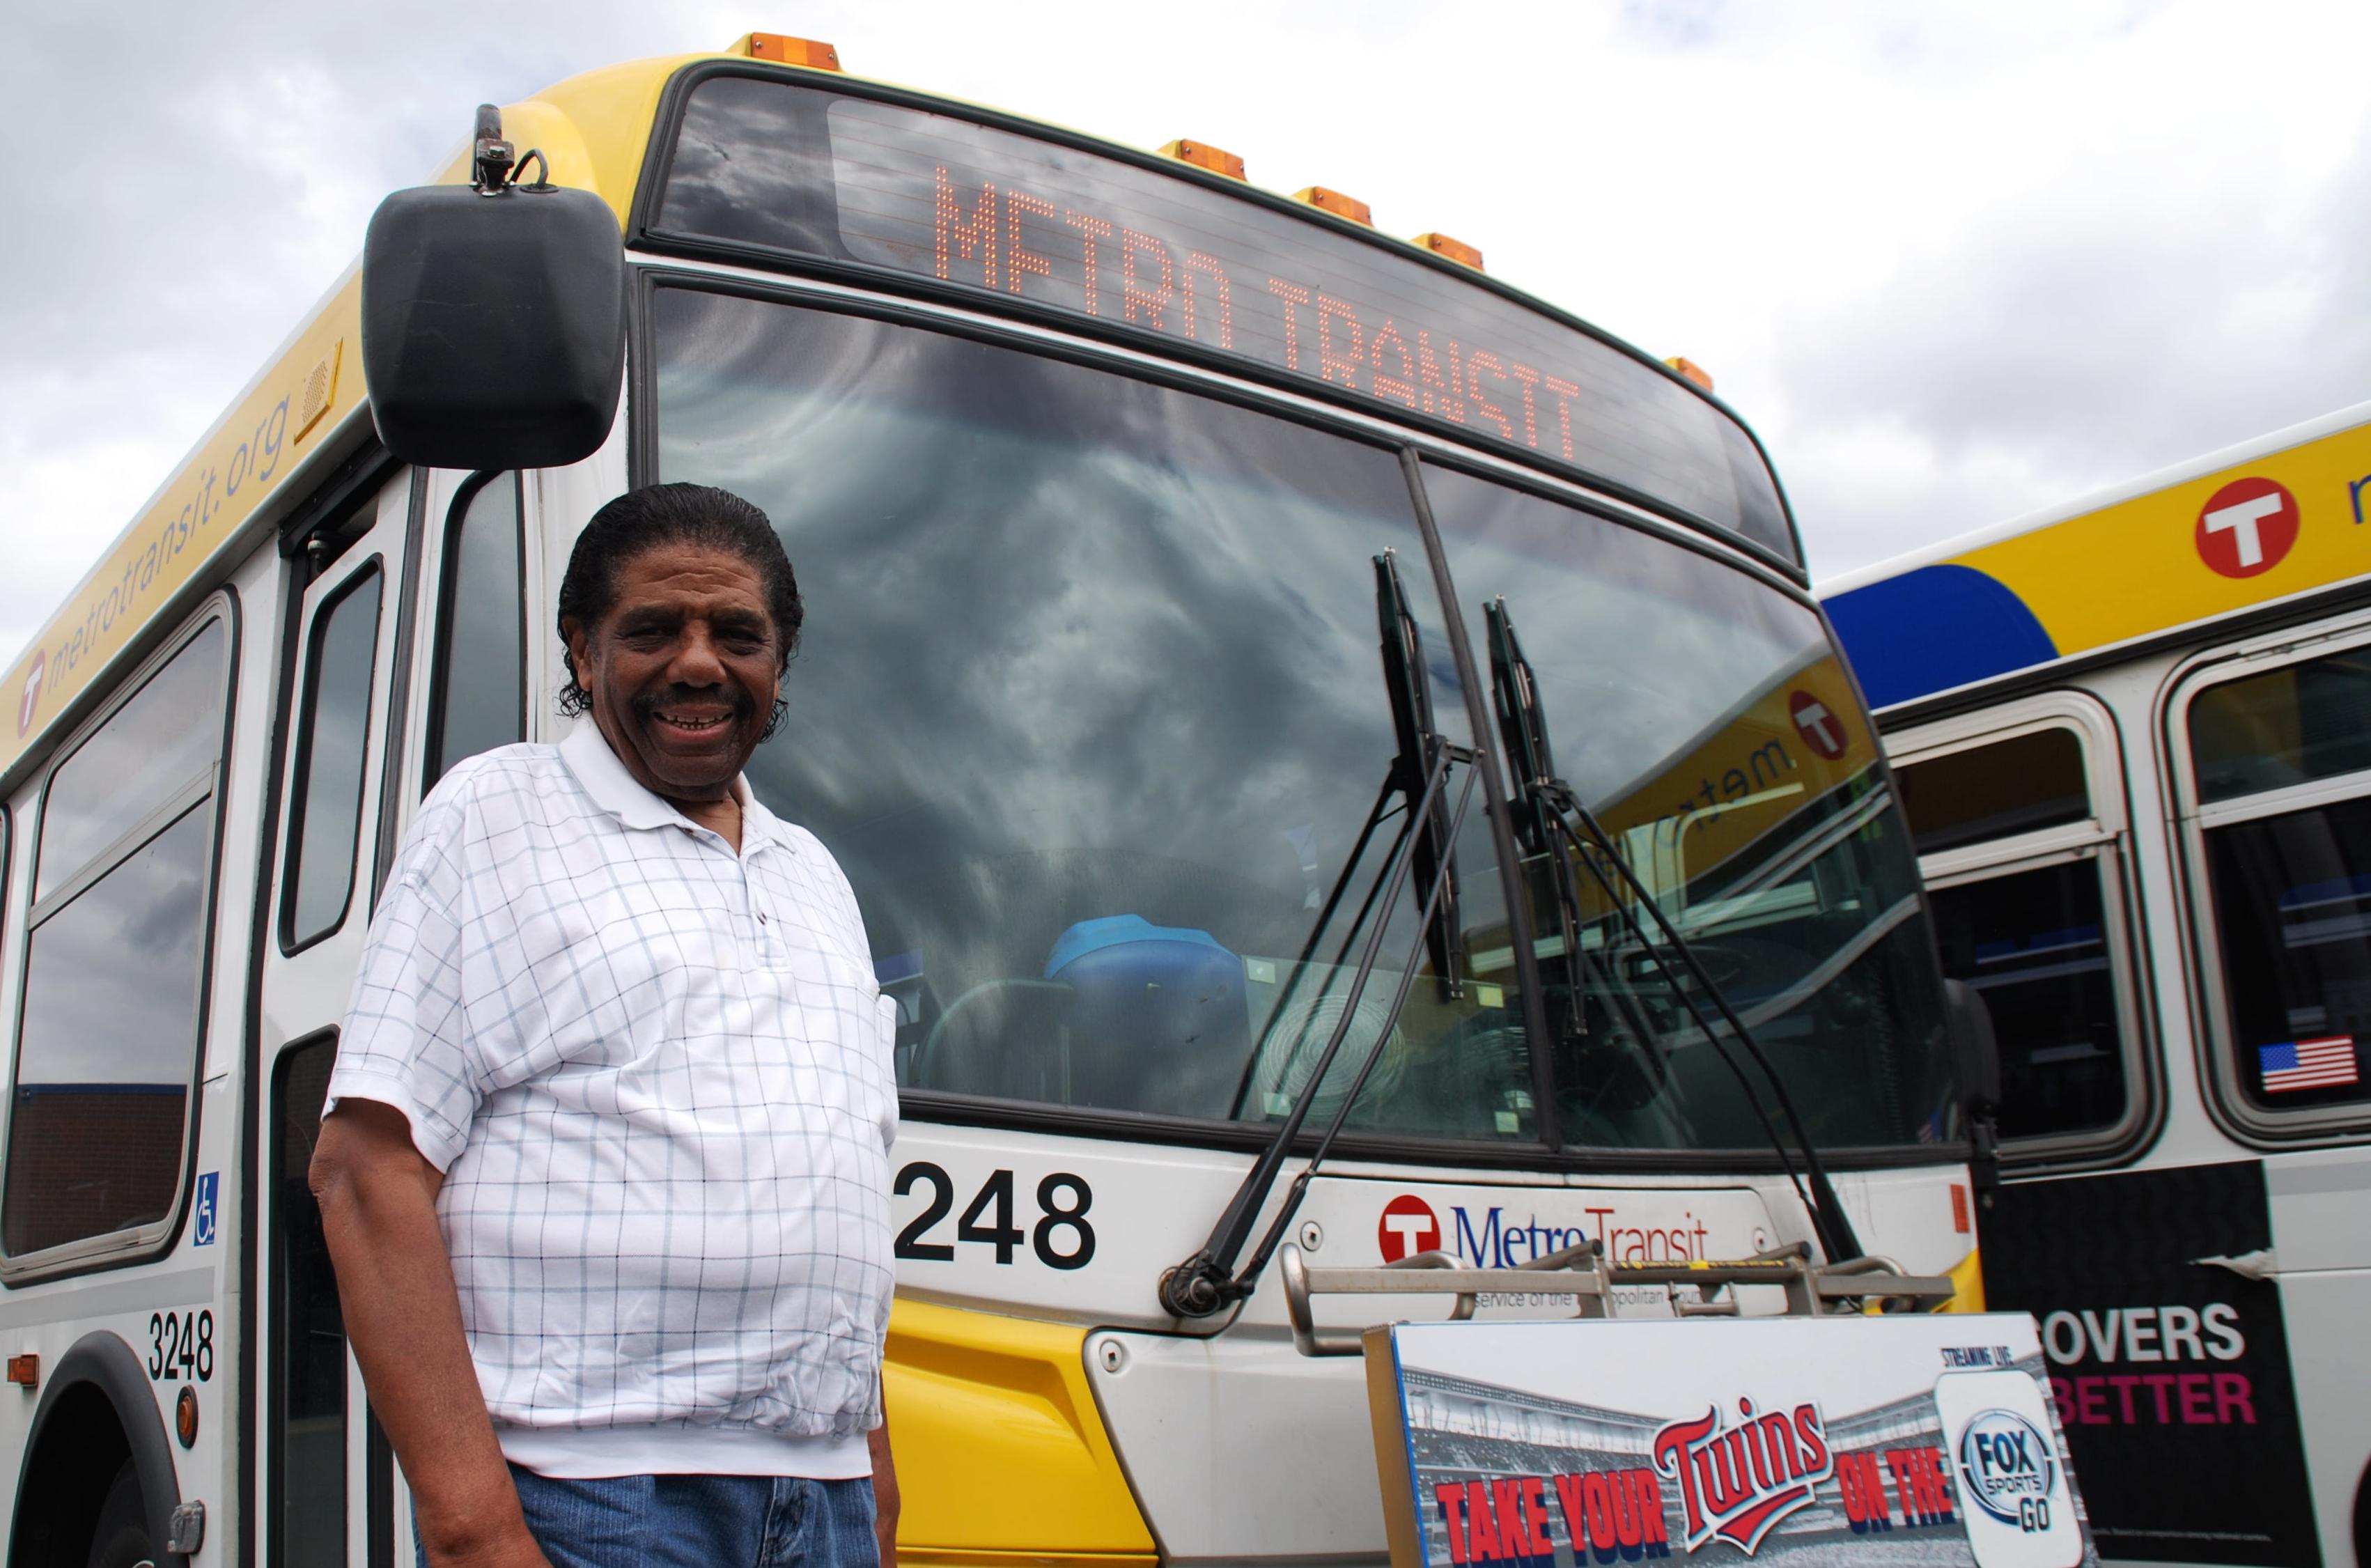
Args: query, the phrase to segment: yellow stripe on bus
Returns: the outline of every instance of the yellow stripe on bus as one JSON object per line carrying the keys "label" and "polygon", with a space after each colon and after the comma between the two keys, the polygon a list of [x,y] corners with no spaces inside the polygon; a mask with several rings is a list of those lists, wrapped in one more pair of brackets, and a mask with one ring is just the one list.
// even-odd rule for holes
{"label": "yellow stripe on bus", "polygon": [[1683,888],[1749,849],[1810,803],[1866,772],[1878,757],[1874,738],[1858,715],[1858,701],[1840,661],[1824,653],[1764,688],[1677,761],[1598,811],[1608,832],[1629,841],[1630,862],[1659,889]]}
{"label": "yellow stripe on bus", "polygon": [[0,772],[15,762],[52,718],[68,707],[278,488],[283,479],[364,398],[359,362],[359,273],[350,273],[274,365],[205,438],[176,476],[41,631],[0,685]]}
{"label": "yellow stripe on bus", "polygon": [[[2371,426],[2357,426],[1964,552],[1950,563],[1988,574],[2012,591],[2032,612],[2064,657],[2342,582],[2371,571],[2371,528],[2363,520],[2371,505]],[[2208,566],[2196,545],[2201,514],[2217,491],[2243,477],[2275,480],[2295,497],[2299,522],[2295,541],[2274,564],[2254,575],[2226,576]]]}

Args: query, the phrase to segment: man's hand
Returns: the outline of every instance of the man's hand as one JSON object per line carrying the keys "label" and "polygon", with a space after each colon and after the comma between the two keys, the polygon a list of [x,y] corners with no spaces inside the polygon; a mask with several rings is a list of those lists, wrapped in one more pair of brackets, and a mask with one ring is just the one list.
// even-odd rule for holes
{"label": "man's hand", "polygon": [[901,1496],[895,1468],[885,1414],[882,1424],[867,1434],[873,1469],[873,1483],[876,1512],[875,1533],[881,1568],[896,1568],[896,1531],[901,1504]]}
{"label": "man's hand", "polygon": [[434,1206],[444,1178],[413,1146],[407,1119],[389,1105],[347,1098],[325,1120],[308,1173],[337,1275],[345,1330],[376,1410],[411,1487],[422,1545],[433,1568],[549,1568],[529,1531],[485,1407],[464,1333],[450,1259]]}

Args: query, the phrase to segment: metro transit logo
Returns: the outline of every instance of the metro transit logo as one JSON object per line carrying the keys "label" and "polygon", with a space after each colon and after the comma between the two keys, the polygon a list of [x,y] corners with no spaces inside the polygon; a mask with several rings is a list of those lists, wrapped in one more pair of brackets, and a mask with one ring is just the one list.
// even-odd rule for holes
{"label": "metro transit logo", "polygon": [[1840,760],[1847,749],[1848,738],[1841,720],[1810,692],[1797,690],[1789,697],[1789,716],[1802,740],[1820,757],[1830,761]]}
{"label": "metro transit logo", "polygon": [[1385,1263],[1394,1263],[1420,1253],[1442,1249],[1442,1230],[1437,1214],[1423,1199],[1413,1194],[1402,1194],[1390,1201],[1383,1209],[1378,1225],[1378,1247]]}
{"label": "metro transit logo", "polygon": [[46,650],[37,653],[25,677],[16,732],[20,738],[28,733],[37,709],[46,665]]}
{"label": "metro transit logo", "polygon": [[2226,484],[2209,497],[2201,511],[2195,532],[2195,548],[2203,563],[2223,577],[2244,578],[2258,575],[2278,565],[2295,545],[2302,523],[2296,497],[2275,480],[2250,476]]}
{"label": "metro transit logo", "polygon": [[1478,1210],[1454,1203],[1448,1205],[1446,1218],[1423,1197],[1404,1191],[1385,1203],[1377,1222],[1377,1247],[1382,1261],[1388,1265],[1426,1251],[1445,1251],[1463,1267],[1510,1269],[1594,1241],[1601,1246],[1607,1261],[1625,1263],[1692,1262],[1713,1256],[1709,1227],[1691,1210],[1657,1217],[1650,1213],[1642,1223],[1625,1223],[1624,1210],[1612,1203],[1587,1203],[1573,1219],[1544,1218],[1537,1211],[1517,1212],[1497,1203]]}

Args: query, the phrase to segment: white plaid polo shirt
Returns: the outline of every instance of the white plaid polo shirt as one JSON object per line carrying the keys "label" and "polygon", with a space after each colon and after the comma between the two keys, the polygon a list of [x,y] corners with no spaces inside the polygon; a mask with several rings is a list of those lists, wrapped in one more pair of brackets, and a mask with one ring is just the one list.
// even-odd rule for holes
{"label": "white plaid polo shirt", "polygon": [[857,903],[842,871],[813,834],[776,819],[736,780],[743,815],[741,853],[635,783],[589,720],[561,745],[509,746],[457,764],[425,800],[374,916],[328,1094],[386,1102],[407,1116],[419,1151],[446,1175],[438,1202],[476,1373],[508,1458],[560,1477],[682,1472],[848,1477],[870,1473],[863,1434],[879,1423],[878,1376],[892,1292],[887,1156],[897,1116],[891,1057],[895,1003],[879,993]]}

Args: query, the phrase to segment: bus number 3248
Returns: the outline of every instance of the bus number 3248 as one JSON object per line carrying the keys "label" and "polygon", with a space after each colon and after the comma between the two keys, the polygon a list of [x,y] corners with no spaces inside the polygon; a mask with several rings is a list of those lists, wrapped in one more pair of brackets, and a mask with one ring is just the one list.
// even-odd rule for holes
{"label": "bus number 3248", "polygon": [[153,1380],[167,1381],[191,1375],[199,1381],[210,1381],[214,1364],[213,1315],[209,1310],[185,1314],[174,1313],[152,1314],[147,1324],[152,1344],[145,1369]]}

